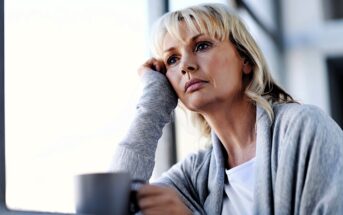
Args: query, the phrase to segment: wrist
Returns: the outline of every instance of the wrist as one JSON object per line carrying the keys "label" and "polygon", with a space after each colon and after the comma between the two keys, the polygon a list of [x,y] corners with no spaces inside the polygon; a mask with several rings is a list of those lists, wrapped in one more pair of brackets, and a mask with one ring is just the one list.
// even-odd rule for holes
{"label": "wrist", "polygon": [[163,108],[169,115],[177,104],[178,99],[176,94],[174,90],[168,80],[166,76],[156,71],[151,70],[144,73],[141,78],[143,85],[143,92],[138,105],[154,110],[159,111],[163,111]]}

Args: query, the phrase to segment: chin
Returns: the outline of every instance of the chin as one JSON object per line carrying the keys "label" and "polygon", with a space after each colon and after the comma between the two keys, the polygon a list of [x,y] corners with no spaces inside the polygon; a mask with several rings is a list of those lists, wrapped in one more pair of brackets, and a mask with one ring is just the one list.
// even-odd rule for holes
{"label": "chin", "polygon": [[189,110],[195,112],[199,112],[205,108],[208,104],[208,102],[206,102],[201,99],[192,99],[191,101],[183,102],[184,106]]}

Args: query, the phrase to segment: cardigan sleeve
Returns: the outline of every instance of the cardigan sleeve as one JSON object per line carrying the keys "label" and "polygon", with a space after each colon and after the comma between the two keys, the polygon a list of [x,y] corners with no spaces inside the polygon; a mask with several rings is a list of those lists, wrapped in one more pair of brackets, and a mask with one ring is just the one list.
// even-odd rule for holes
{"label": "cardigan sleeve", "polygon": [[289,121],[283,139],[279,156],[279,165],[275,185],[275,210],[276,214],[343,214],[343,133],[341,129],[332,119],[319,109],[313,106],[307,106],[298,110]]}
{"label": "cardigan sleeve", "polygon": [[[210,158],[211,150],[203,150],[196,153],[188,156],[182,161],[176,164],[166,172],[159,178],[154,181],[153,183],[158,185],[171,187],[177,191],[184,202],[194,215],[199,215],[206,214],[201,197],[202,196],[206,196],[208,195],[203,193],[209,192],[205,189],[207,182],[207,178],[203,178],[208,175],[208,161]],[[199,187],[199,182],[201,184]],[[200,193],[205,194],[201,195]],[[198,189],[202,188],[202,190]]]}
{"label": "cardigan sleeve", "polygon": [[[148,181],[150,179],[155,163],[155,153],[158,141],[162,134],[162,130],[166,123],[170,122],[172,112],[177,104],[177,97],[174,91],[165,76],[159,73],[152,71],[144,74],[143,79],[143,93],[138,103],[135,117],[125,138],[118,145],[114,156],[111,168],[112,171],[122,171],[129,172],[132,178]],[[194,165],[194,160],[199,160],[199,155],[194,154],[190,156],[183,161],[176,164],[153,183],[162,186],[168,186],[176,189],[187,206],[192,210],[193,214],[205,214],[201,206],[195,200],[197,195],[192,184],[192,177],[195,176],[193,169]]]}
{"label": "cardigan sleeve", "polygon": [[111,166],[111,171],[124,171],[129,172],[132,178],[148,181],[151,176],[154,167],[155,157],[155,153],[158,141],[162,134],[162,130],[165,125],[166,124],[171,121],[171,114],[177,104],[177,97],[169,82],[166,77],[162,74],[151,70],[145,73],[142,78],[143,88],[143,92],[138,102],[136,109],[136,114],[133,121],[130,126],[126,136],[118,145]]}

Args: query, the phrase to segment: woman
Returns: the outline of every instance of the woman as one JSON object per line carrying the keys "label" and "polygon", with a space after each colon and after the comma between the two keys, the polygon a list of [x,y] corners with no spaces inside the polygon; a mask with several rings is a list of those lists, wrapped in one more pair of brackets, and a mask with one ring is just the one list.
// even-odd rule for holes
{"label": "woman", "polygon": [[296,103],[292,98],[273,81],[261,52],[254,40],[239,19],[223,4],[205,4],[169,13],[160,18],[156,26],[153,45],[155,57],[147,61],[139,70],[145,87],[137,108],[137,115],[126,138],[119,145],[116,156],[115,170],[128,170],[133,177],[148,180],[153,170],[155,150],[164,125],[170,121],[171,114],[177,103],[177,99],[193,113],[204,135],[211,135],[213,145],[208,149],[194,154],[174,166],[159,178],[154,185],[146,185],[138,193],[139,204],[144,214],[339,214],[343,214],[343,132],[334,121],[315,107]]}

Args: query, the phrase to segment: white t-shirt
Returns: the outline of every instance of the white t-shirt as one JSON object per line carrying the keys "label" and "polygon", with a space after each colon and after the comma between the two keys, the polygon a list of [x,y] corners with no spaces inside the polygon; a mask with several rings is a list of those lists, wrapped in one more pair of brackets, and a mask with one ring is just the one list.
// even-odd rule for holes
{"label": "white t-shirt", "polygon": [[255,157],[253,159],[231,169],[225,170],[227,179],[225,183],[223,203],[222,211],[221,215],[249,215],[253,213],[253,199],[255,175]]}

